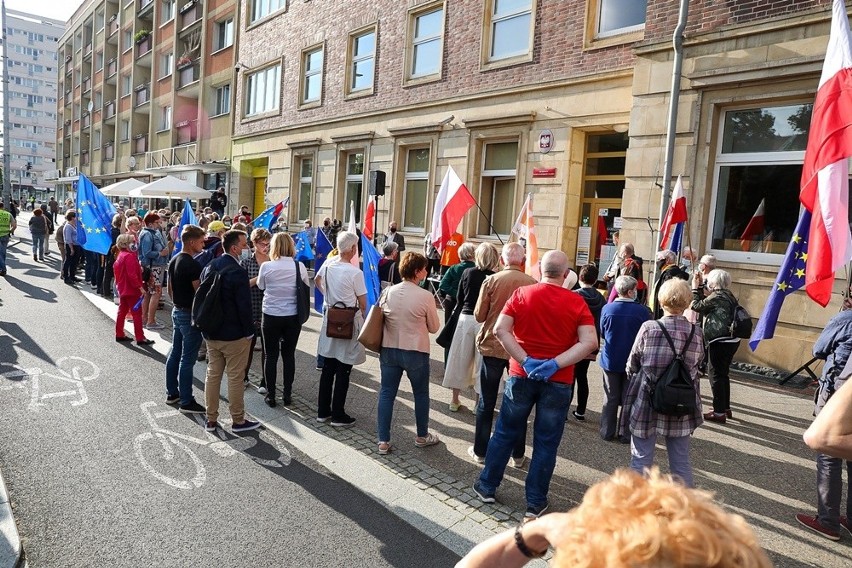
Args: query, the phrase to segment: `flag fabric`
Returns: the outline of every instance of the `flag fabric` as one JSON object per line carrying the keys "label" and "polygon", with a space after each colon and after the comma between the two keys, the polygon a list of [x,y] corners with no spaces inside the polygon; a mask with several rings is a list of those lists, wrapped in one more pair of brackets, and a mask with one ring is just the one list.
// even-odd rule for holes
{"label": "flag fabric", "polygon": [[367,311],[377,303],[381,290],[380,280],[378,270],[380,256],[376,248],[362,231],[361,238],[363,261],[363,275],[367,293]]}
{"label": "flag fabric", "polygon": [[607,228],[606,219],[603,215],[598,215],[597,230],[596,258],[601,258],[601,251],[603,247],[609,239],[609,232]]}
{"label": "flag fabric", "polygon": [[181,252],[182,246],[181,236],[184,226],[189,225],[197,225],[197,219],[191,206],[189,199],[185,199],[184,205],[181,217],[178,225],[173,254],[173,256]]}
{"label": "flag fabric", "polygon": [[295,253],[294,257],[296,261],[308,261],[314,259],[314,255],[310,245],[310,238],[306,231],[302,231],[294,235]]}
{"label": "flag fabric", "polygon": [[773,337],[782,304],[785,298],[805,285],[807,267],[812,257],[809,253],[809,234],[813,217],[809,211],[804,210],[798,222],[796,229],[789,245],[777,277],[757,324],[749,341],[750,348],[754,351],[761,340],[768,339]]}
{"label": "flag fabric", "polygon": [[78,230],[78,242],[84,249],[106,255],[112,245],[111,234],[112,219],[116,212],[114,205],[108,199],[84,174],[80,174],[77,184],[76,209],[80,226]]}
{"label": "flag fabric", "polygon": [[852,154],[852,45],[846,8],[844,0],[833,0],[831,31],[821,77],[814,104],[802,173],[800,202],[812,215],[809,238],[812,262],[808,263],[804,285],[809,296],[823,307],[830,301],[835,272],[850,259],[852,252],[852,237],[848,222],[848,159]]}
{"label": "flag fabric", "polygon": [[512,228],[512,232],[520,238],[526,239],[526,254],[525,273],[540,281],[541,276],[539,262],[537,240],[532,210],[532,194],[530,193],[523,205],[519,216],[516,222]]}
{"label": "flag fabric", "polygon": [[[315,275],[320,269],[328,257],[328,255],[334,248],[323,231],[319,231],[317,235],[315,258]],[[314,287],[314,309],[322,314],[323,309],[324,296],[318,287]]]}
{"label": "flag fabric", "polygon": [[450,237],[456,230],[463,217],[476,203],[474,198],[450,165],[442,182],[441,187],[436,199],[432,217],[431,233],[433,246],[441,253]]}
{"label": "flag fabric", "polygon": [[255,228],[263,228],[271,231],[275,225],[279,217],[288,206],[289,205],[290,197],[288,197],[276,204],[271,206],[265,210],[253,220],[252,225]]}
{"label": "flag fabric", "polygon": [[765,231],[765,197],[760,202],[752,217],[740,237],[741,251],[747,251],[751,250],[751,244],[754,239]]}
{"label": "flag fabric", "polygon": [[676,225],[687,221],[687,209],[685,196],[681,176],[678,176],[676,183],[671,196],[671,201],[660,226],[660,250],[670,249],[671,243],[670,237]]}
{"label": "flag fabric", "polygon": [[365,213],[362,233],[366,236],[369,241],[373,241],[374,231],[374,220],[376,207],[375,198],[374,196],[370,196]]}

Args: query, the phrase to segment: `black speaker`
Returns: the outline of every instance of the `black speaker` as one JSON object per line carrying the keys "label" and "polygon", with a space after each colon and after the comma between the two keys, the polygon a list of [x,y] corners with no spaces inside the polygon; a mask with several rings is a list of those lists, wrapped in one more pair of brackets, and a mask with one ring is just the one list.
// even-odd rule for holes
{"label": "black speaker", "polygon": [[369,173],[369,194],[372,195],[381,196],[385,195],[386,173],[380,170],[371,170]]}

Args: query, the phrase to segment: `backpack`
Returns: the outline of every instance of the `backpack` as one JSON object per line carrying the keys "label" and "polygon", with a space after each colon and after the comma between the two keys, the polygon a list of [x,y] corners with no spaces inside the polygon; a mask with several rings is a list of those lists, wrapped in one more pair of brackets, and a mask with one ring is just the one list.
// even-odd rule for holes
{"label": "backpack", "polygon": [[660,328],[675,356],[650,389],[650,398],[651,406],[655,412],[666,416],[681,417],[694,413],[696,409],[696,393],[691,376],[684,360],[684,356],[693,338],[695,331],[695,326],[691,324],[691,330],[682,351],[678,353],[670,335],[663,325],[657,321]]}
{"label": "backpack", "polygon": [[200,284],[195,293],[192,305],[191,315],[192,325],[206,333],[214,332],[220,329],[224,321],[224,314],[221,299],[222,280],[225,274],[238,268],[229,266],[221,271],[215,270],[211,267],[207,268]]}
{"label": "backpack", "polygon": [[750,315],[738,302],[734,301],[732,320],[729,328],[730,336],[736,338],[747,339],[751,337],[753,327],[753,323]]}

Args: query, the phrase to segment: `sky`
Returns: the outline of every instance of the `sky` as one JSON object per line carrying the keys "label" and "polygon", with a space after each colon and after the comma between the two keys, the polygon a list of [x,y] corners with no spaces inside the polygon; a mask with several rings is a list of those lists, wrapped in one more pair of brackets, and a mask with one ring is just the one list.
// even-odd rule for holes
{"label": "sky", "polygon": [[81,4],[83,0],[6,0],[6,8],[12,10],[20,11],[61,20],[67,21]]}

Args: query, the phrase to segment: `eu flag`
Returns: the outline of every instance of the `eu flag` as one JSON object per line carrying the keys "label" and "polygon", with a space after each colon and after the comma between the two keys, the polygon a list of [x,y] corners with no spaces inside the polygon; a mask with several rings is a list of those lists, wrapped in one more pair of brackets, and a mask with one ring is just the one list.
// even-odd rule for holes
{"label": "eu flag", "polygon": [[[315,263],[315,273],[319,272],[320,268],[327,259],[329,254],[333,249],[333,247],[323,231],[318,231],[316,244]],[[321,313],[323,310],[324,296],[319,288],[315,287],[314,293],[315,299],[314,306],[315,310]]]}
{"label": "eu flag", "polygon": [[363,272],[367,293],[367,311],[378,302],[381,291],[380,278],[379,279],[378,269],[380,258],[378,251],[362,231],[360,238],[362,247]]}
{"label": "eu flag", "polygon": [[782,304],[785,298],[797,290],[804,286],[806,265],[808,260],[808,239],[811,221],[811,212],[804,209],[789,245],[777,277],[766,303],[762,314],[749,341],[750,348],[754,351],[761,340],[773,337]]}
{"label": "eu flag", "polygon": [[295,251],[295,260],[300,261],[314,260],[314,255],[309,243],[309,236],[305,230],[294,235]]}
{"label": "eu flag", "polygon": [[84,174],[80,174],[77,186],[77,196],[76,207],[80,226],[78,230],[78,242],[84,249],[102,254],[107,254],[111,246],[111,227],[112,219],[116,212],[114,205],[108,199]]}
{"label": "eu flag", "polygon": [[189,199],[185,199],[184,207],[178,226],[173,256],[181,252],[182,248],[181,234],[185,225],[197,225],[198,221],[192,208]]}
{"label": "eu flag", "polygon": [[252,225],[255,228],[263,228],[272,231],[279,217],[288,205],[290,200],[289,196],[286,199],[266,209],[253,220]]}

